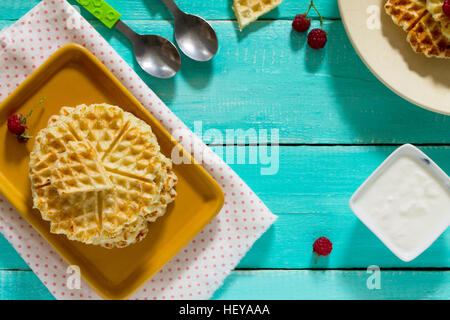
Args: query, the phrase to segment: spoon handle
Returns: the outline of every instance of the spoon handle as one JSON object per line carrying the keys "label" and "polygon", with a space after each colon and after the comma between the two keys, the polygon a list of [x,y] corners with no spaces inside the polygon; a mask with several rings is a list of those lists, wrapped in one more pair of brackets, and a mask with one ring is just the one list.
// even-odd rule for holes
{"label": "spoon handle", "polygon": [[121,20],[120,20],[115,24],[115,28],[121,32],[123,34],[133,43],[140,36],[135,32],[127,25]]}
{"label": "spoon handle", "polygon": [[181,11],[173,0],[162,0],[162,1],[172,14],[175,17],[181,13],[183,12]]}
{"label": "spoon handle", "polygon": [[112,28],[117,22],[122,15],[118,12],[107,3],[103,0],[89,1],[91,0],[75,0],[109,28]]}

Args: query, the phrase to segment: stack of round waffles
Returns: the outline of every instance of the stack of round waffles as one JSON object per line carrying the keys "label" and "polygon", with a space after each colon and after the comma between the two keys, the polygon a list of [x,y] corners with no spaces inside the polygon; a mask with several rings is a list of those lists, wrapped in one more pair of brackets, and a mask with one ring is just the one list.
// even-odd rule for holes
{"label": "stack of round waffles", "polygon": [[98,104],[89,106],[83,105],[74,108],[63,107],[59,115],[54,116],[50,119],[47,127],[38,133],[31,155],[29,173],[31,181],[34,207],[40,211],[43,219],[50,221],[51,232],[66,235],[69,239],[110,248],[127,246],[143,239],[148,232],[148,223],[152,222],[165,213],[167,205],[174,200],[176,193],[174,188],[178,180],[172,169],[172,162],[161,153],[155,136],[148,124],[118,107],[104,104]]}
{"label": "stack of round waffles", "polygon": [[415,52],[424,54],[428,57],[450,58],[450,18],[445,15],[442,8],[445,0],[388,0],[385,5],[385,9],[387,13],[397,25],[401,26],[407,33],[407,40]]}

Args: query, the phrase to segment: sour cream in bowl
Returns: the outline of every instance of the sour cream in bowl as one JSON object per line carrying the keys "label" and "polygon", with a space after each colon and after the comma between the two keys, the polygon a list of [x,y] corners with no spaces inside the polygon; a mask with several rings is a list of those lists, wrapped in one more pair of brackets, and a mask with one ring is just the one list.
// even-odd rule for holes
{"label": "sour cream in bowl", "polygon": [[350,201],[350,207],[357,217],[395,254],[404,261],[411,261],[425,251],[450,225],[450,178],[426,155],[414,146],[407,144],[399,148],[385,160],[354,194]]}

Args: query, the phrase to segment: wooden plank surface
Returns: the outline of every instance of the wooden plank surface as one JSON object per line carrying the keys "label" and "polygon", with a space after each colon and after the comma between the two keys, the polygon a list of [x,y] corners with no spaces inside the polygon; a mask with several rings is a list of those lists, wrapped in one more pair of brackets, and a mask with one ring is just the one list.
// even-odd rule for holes
{"label": "wooden plank surface", "polygon": [[240,297],[250,297],[254,299],[336,299],[384,299],[447,299],[450,295],[450,283],[449,272],[435,271],[381,271],[381,290],[369,290],[366,283],[369,276],[366,271],[328,271],[294,270],[292,271],[243,271],[233,272],[226,280],[222,288],[217,291],[214,297],[216,299],[243,299]]}
{"label": "wooden plank surface", "polygon": [[[130,45],[123,36],[102,26],[86,12],[81,12],[181,119],[192,129],[195,121],[202,120],[203,130],[218,129],[223,132],[227,129],[279,129],[280,140],[280,170],[276,176],[261,176],[259,165],[231,165],[279,218],[275,224],[254,246],[240,264],[239,268],[287,270],[235,271],[227,278],[224,285],[214,296],[219,299],[296,299],[305,298],[362,299],[448,299],[450,295],[449,271],[398,270],[382,272],[383,290],[370,291],[364,284],[368,276],[364,270],[368,265],[375,264],[385,268],[450,268],[450,231],[445,232],[428,251],[410,263],[401,262],[350,212],[347,202],[352,193],[395,147],[386,145],[410,142],[423,145],[435,144],[421,148],[450,174],[450,118],[423,110],[399,98],[377,80],[366,68],[354,51],[345,33],[335,0],[315,1],[326,20],[325,28],[329,33],[329,42],[324,50],[314,51],[308,48],[304,36],[291,32],[291,19],[303,11],[309,1],[285,1],[281,7],[240,33],[230,7],[232,0],[176,0],[180,7],[211,20],[220,40],[219,55],[210,63],[197,63],[183,57],[182,70],[176,78],[169,80],[154,79],[141,71],[134,60]],[[0,299],[49,299],[53,297],[5,239],[0,238]],[[159,0],[107,0],[120,12],[127,23],[139,33],[155,33],[173,39],[170,16]],[[0,0],[0,29],[10,25],[39,1],[36,0],[12,1]],[[333,254],[316,265],[311,252],[311,243],[323,234],[334,242]],[[333,270],[359,268],[363,270]],[[319,26],[316,18],[312,26]]]}
{"label": "wooden plank surface", "polygon": [[[235,22],[213,22],[221,42],[219,55],[211,63],[197,63],[183,57],[182,68],[178,76],[168,80],[156,80],[140,70],[136,63],[128,40],[114,31],[108,30],[97,22],[92,23],[118,52],[139,74],[147,83],[189,127],[193,128],[194,122],[201,119],[205,130],[211,128],[225,130],[229,128],[279,129],[280,143],[293,144],[346,144],[439,143],[448,143],[450,139],[450,117],[430,112],[415,106],[395,95],[370,73],[353,50],[340,21],[326,21],[326,28],[329,32],[329,43],[323,51],[314,51],[306,45],[304,36],[291,33],[290,21],[260,21],[251,26],[251,33],[241,38]],[[130,26],[142,33],[153,32],[172,38],[172,31],[169,21],[129,21]],[[1,21],[0,28],[12,22]]]}
{"label": "wooden plank surface", "polygon": [[0,270],[0,300],[41,300],[54,299],[53,295],[48,290],[35,274],[31,271],[17,270]]}
{"label": "wooden plank surface", "polygon": [[[134,0],[130,1],[118,0],[108,0],[107,2],[123,15],[123,19],[134,20],[144,19],[149,20],[173,19],[169,12],[164,6],[160,0]],[[200,15],[206,19],[211,20],[235,20],[235,15],[231,8],[232,0],[177,0],[176,2],[181,9],[193,14]],[[265,15],[262,19],[292,19],[296,14],[303,13],[307,8],[309,4],[309,0],[298,0],[300,1],[285,0],[284,3],[275,10]],[[0,19],[18,19],[40,1],[38,0],[22,0],[18,1],[5,1],[0,10]],[[339,17],[337,2],[334,0],[319,0],[316,4],[324,18],[328,18],[335,19]],[[70,3],[82,7],[73,0],[69,0]],[[312,12],[311,16],[317,17],[316,12]],[[87,13],[85,17],[91,17]]]}
{"label": "wooden plank surface", "polygon": [[[239,264],[238,268],[262,269],[281,268],[289,269],[298,268],[310,269],[333,268],[365,268],[370,265],[375,264],[384,268],[448,268],[450,264],[450,231],[446,231],[428,250],[416,259],[408,263],[402,261],[389,251],[379,239],[349,212],[344,216],[331,213],[317,214],[299,214],[281,215],[275,224],[256,242],[252,248]],[[0,237],[0,265],[2,269],[28,269],[27,265],[3,237]],[[333,241],[333,252],[329,257],[320,259],[316,265],[315,256],[312,252],[312,244],[319,236],[326,236]]]}
{"label": "wooden plank surface", "polygon": [[[381,290],[368,290],[366,282],[370,275],[365,270],[359,271],[352,270],[348,271],[342,271],[332,270],[328,271],[296,270],[283,271],[277,270],[269,270],[267,271],[235,271],[228,276],[223,285],[214,295],[212,299],[229,299],[233,300],[246,299],[346,299],[447,299],[450,295],[450,282],[449,271],[381,271]],[[29,271],[10,271],[0,270],[0,299],[53,299],[52,295],[33,273]]]}
{"label": "wooden plank surface", "polygon": [[[231,165],[234,169],[250,186],[279,218],[275,224],[254,246],[238,266],[242,268],[365,268],[372,263],[385,268],[450,267],[450,230],[443,234],[430,249],[418,258],[408,263],[403,262],[391,253],[352,213],[348,205],[351,195],[381,162],[393,151],[396,147],[365,146],[281,146],[280,151],[280,168],[278,174],[271,176],[260,176],[261,165],[241,164]],[[3,238],[0,242],[0,269],[9,268],[26,268],[28,267]],[[328,236],[334,242],[334,251],[329,258],[320,260],[318,264],[314,264],[311,245],[318,236]],[[422,147],[420,148],[438,163],[446,172],[450,173],[449,146]],[[239,147],[245,149],[245,154],[249,153],[249,147]]]}

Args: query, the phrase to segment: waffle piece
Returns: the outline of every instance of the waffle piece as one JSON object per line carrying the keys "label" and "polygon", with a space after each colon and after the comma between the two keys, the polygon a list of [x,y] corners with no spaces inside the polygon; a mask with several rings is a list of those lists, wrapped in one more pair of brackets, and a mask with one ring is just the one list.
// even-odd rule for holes
{"label": "waffle piece", "polygon": [[427,0],[388,0],[385,5],[385,10],[388,15],[390,15],[394,23],[402,27],[405,31],[409,31],[417,22],[427,12],[426,8],[426,4]]}
{"label": "waffle piece", "polygon": [[70,141],[66,146],[66,151],[59,155],[52,169],[51,184],[55,187],[61,195],[80,192],[99,191],[114,188],[103,167],[98,161],[97,154],[90,144],[85,141]]}
{"label": "waffle piece", "polygon": [[[116,180],[116,186],[125,185],[127,190],[134,190],[135,194],[138,192],[143,192],[141,196],[143,215],[149,222],[153,222],[159,217],[163,215],[168,204],[174,200],[176,194],[174,188],[177,182],[177,178],[172,169],[172,163],[165,156],[160,153],[156,138],[149,127],[142,121],[130,114],[128,112],[125,116],[128,127],[103,159],[103,164],[107,171],[111,173],[111,177]],[[123,178],[118,180],[118,175]]]}
{"label": "waffle piece", "polygon": [[40,131],[36,138],[36,141],[34,145],[33,150],[30,156],[30,170],[29,174],[31,179],[31,182],[34,187],[41,187],[50,183],[50,179],[52,175],[52,166],[58,159],[59,155],[66,151],[66,145],[72,142],[77,142],[76,137],[64,126],[58,126],[52,125],[47,128],[47,130]]}
{"label": "waffle piece", "polygon": [[146,220],[141,216],[137,216],[137,218],[134,222],[130,224],[124,225],[123,231],[118,234],[105,236],[106,232],[103,233],[102,240],[98,244],[106,248],[111,249],[116,247],[119,248],[123,248],[130,245],[140,241],[146,237],[148,233],[148,224]]}
{"label": "waffle piece", "polygon": [[[118,174],[111,173],[110,178],[115,186],[116,194],[116,200],[120,215],[121,223],[122,225],[131,224],[136,220],[139,215],[144,216],[148,214],[148,210],[153,204],[157,204],[160,197],[156,190],[156,185],[149,183],[143,181]],[[106,215],[104,219],[108,218]]]}
{"label": "waffle piece", "polygon": [[124,128],[124,112],[118,107],[105,104],[98,104],[89,106],[82,105],[75,108],[63,107],[60,113],[65,117],[59,117],[59,120],[63,120],[80,138],[89,141],[96,150],[100,160],[113,142],[115,137],[119,134],[121,129]]}
{"label": "waffle piece", "polygon": [[115,144],[103,158],[103,163],[106,169],[111,171],[146,181],[160,183],[159,175],[164,174],[161,163],[166,159],[161,153],[155,136],[148,125],[127,112],[125,116],[127,120],[126,122],[128,126],[117,140]]}
{"label": "waffle piece", "polygon": [[97,193],[94,191],[75,193],[62,197],[56,194],[58,190],[52,186],[48,186],[45,194],[51,204],[48,208],[47,216],[51,223],[51,227],[50,231],[57,234],[65,234],[71,240],[76,240],[88,243],[95,243],[99,236],[100,215],[99,210]]}
{"label": "waffle piece", "polygon": [[450,42],[441,32],[439,23],[434,20],[431,13],[426,13],[408,33],[407,40],[413,48],[415,52],[424,54],[428,57],[450,58]]}
{"label": "waffle piece", "polygon": [[445,1],[446,0],[428,0],[426,5],[427,9],[432,15],[434,20],[439,22],[441,28],[442,34],[446,37],[449,42],[450,40],[450,19],[443,11],[442,7]]}
{"label": "waffle piece", "polygon": [[245,27],[251,23],[255,21],[261,16],[267,13],[275,8],[281,4],[282,0],[234,0],[234,3],[232,7],[236,15],[239,25],[240,31]]}
{"label": "waffle piece", "polygon": [[145,215],[148,222],[154,222],[158,218],[164,214],[168,204],[174,201],[175,197],[176,197],[176,193],[174,188],[177,182],[177,178],[175,174],[171,168],[167,168],[167,175],[161,191],[160,197],[158,202],[150,205]]}
{"label": "waffle piece", "polygon": [[[59,234],[64,234],[70,239],[92,244],[98,241],[100,224],[98,208],[99,208],[97,193],[94,187],[90,185],[93,181],[95,186],[101,189],[108,188],[112,189],[112,185],[102,169],[96,162],[96,154],[94,150],[89,144],[78,141],[65,125],[55,123],[39,133],[30,158],[30,177],[32,184],[33,202],[35,208],[39,209],[44,220],[50,221],[50,231]],[[107,207],[105,204],[100,207]]]}
{"label": "waffle piece", "polygon": [[50,221],[51,232],[66,235],[69,239],[110,248],[121,248],[141,240],[148,234],[148,222],[153,221],[165,213],[168,204],[174,200],[176,193],[174,189],[178,179],[172,169],[172,162],[161,154],[156,138],[147,124],[141,120],[117,107],[102,104],[89,106],[83,105],[73,108],[64,106],[58,115],[51,117],[47,127],[39,132],[31,154],[29,174],[31,179],[34,207],[40,211],[43,219]]}
{"label": "waffle piece", "polygon": [[432,14],[427,9],[427,0],[388,0],[385,5],[385,9],[387,13],[397,25],[401,26],[407,33],[407,40],[415,52],[424,54],[428,57],[449,58],[450,54],[450,44],[446,36],[443,35],[440,23],[434,19]]}

